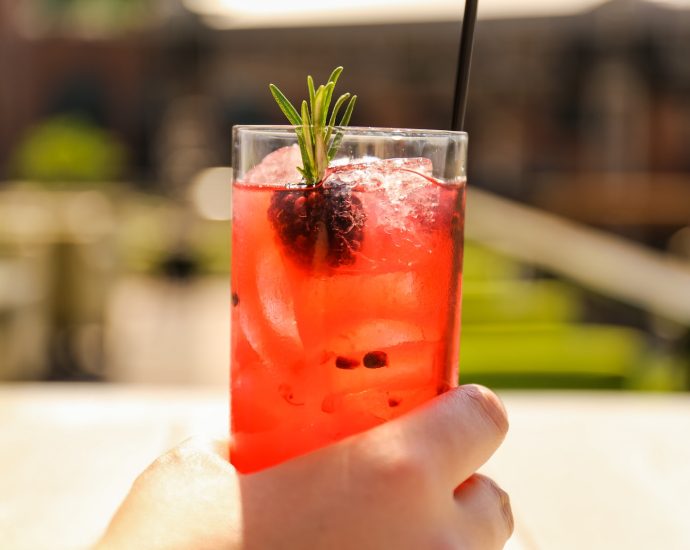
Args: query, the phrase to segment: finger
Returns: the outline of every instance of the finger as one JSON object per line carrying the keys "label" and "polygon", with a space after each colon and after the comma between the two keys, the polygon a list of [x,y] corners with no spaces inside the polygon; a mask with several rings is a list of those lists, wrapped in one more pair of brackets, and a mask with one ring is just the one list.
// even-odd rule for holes
{"label": "finger", "polygon": [[189,500],[191,507],[194,503],[216,495],[232,494],[235,489],[234,481],[236,474],[234,467],[227,461],[227,451],[222,449],[227,447],[227,441],[196,436],[187,440],[158,457],[135,481],[130,492],[143,498],[149,498],[154,504],[162,493],[168,495],[167,500],[177,496]]}
{"label": "finger", "polygon": [[236,533],[229,518],[236,517],[241,497],[234,469],[227,459],[228,440],[195,437],[185,441],[162,455],[147,468],[135,481],[123,503],[112,520],[99,548],[222,548],[237,547],[229,544],[203,544],[198,541],[234,537]]}
{"label": "finger", "polygon": [[202,436],[193,436],[180,444],[173,450],[184,454],[195,455],[210,455],[221,458],[227,461],[229,460],[229,454],[230,440],[223,438],[217,438]]}
{"label": "finger", "polygon": [[225,470],[233,469],[229,462],[229,441],[225,439],[195,436],[184,441],[157,458],[141,476],[145,476],[151,471],[167,470],[172,468],[190,471],[196,468],[204,470],[210,468]]}
{"label": "finger", "polygon": [[[225,461],[229,461],[229,451],[231,443],[229,439],[225,438],[203,438],[195,437],[187,441],[189,441],[198,446],[201,450],[205,450],[207,452],[212,453],[225,460]],[[182,444],[188,443],[186,441]]]}
{"label": "finger", "polygon": [[395,444],[391,452],[421,454],[421,459],[426,463],[452,487],[457,486],[479,469],[495,451],[505,437],[508,427],[506,412],[499,398],[491,391],[481,386],[466,385],[447,392],[414,411],[370,431],[370,442],[386,441],[386,452]]}
{"label": "finger", "polygon": [[459,507],[461,516],[460,524],[469,530],[471,535],[475,540],[471,547],[484,548],[502,548],[514,531],[514,521],[509,496],[494,481],[487,477],[479,474],[475,474],[455,490],[455,500]]}

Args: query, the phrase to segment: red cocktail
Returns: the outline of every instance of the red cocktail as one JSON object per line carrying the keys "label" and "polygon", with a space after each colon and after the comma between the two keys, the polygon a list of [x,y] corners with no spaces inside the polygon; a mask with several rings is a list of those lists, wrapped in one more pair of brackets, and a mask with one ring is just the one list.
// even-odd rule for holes
{"label": "red cocktail", "polygon": [[233,441],[230,460],[240,472],[256,471],[366,429],[404,413],[457,383],[467,135],[459,132],[346,128],[338,153],[318,185],[300,185],[300,154],[292,127],[238,127],[234,129],[235,180],[233,186],[232,329],[231,418]]}

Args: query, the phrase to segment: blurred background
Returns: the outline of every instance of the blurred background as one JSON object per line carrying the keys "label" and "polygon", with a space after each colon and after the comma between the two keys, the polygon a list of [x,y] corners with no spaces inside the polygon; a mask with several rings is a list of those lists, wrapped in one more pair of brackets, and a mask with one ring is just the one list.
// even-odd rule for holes
{"label": "blurred background", "polygon": [[[284,123],[266,87],[274,81],[292,98],[303,97],[306,73],[323,82],[335,65],[345,66],[341,87],[360,95],[353,125],[449,128],[462,7],[456,2],[391,0],[312,2],[177,0],[0,0],[0,381],[41,380],[215,385],[227,383],[229,353],[230,127],[239,123]],[[690,389],[690,2],[565,0],[561,2],[481,0],[476,34],[467,125],[470,136],[470,181],[465,268],[461,379],[500,387],[593,388],[678,391]]]}

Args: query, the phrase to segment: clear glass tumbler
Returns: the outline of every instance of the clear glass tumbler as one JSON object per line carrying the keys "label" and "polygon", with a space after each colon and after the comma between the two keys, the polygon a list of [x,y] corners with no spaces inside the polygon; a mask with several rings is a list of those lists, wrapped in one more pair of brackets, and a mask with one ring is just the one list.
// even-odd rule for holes
{"label": "clear glass tumbler", "polygon": [[293,126],[238,126],[233,129],[233,180],[231,424],[233,441],[230,460],[241,473],[259,470],[394,418],[457,384],[467,146],[467,134],[462,132],[377,128],[343,128],[341,145],[323,180],[313,187],[300,183],[301,156]]}

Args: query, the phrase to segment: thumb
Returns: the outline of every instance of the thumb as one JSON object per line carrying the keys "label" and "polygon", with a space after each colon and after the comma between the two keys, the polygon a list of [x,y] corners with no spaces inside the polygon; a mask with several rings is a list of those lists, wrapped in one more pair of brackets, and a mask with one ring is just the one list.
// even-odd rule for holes
{"label": "thumb", "polygon": [[419,408],[397,419],[381,425],[368,432],[366,443],[375,447],[383,442],[387,447],[386,452],[390,452],[390,445],[402,446],[401,451],[419,455],[449,482],[458,485],[467,479],[489,459],[504,439],[508,429],[507,413],[500,399],[487,388],[476,385],[466,385],[446,392]]}

